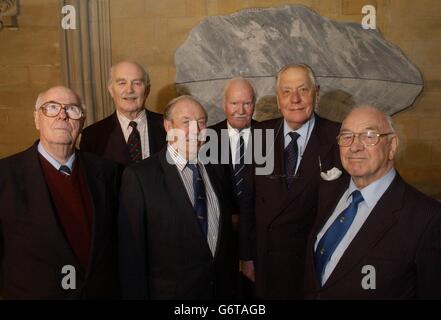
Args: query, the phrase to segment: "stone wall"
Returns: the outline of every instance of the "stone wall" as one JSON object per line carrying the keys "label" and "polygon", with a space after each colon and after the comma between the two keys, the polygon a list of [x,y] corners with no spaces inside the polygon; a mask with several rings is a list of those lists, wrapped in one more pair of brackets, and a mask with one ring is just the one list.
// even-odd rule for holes
{"label": "stone wall", "polygon": [[53,85],[61,83],[62,79],[61,70],[60,42],[59,27],[59,9],[57,0],[21,0],[18,21],[19,26],[18,30],[3,29],[0,33],[0,158],[21,151],[34,142],[37,136],[33,120],[33,107],[38,93]]}
{"label": "stone wall", "polygon": [[[399,156],[397,165],[402,175],[411,183],[428,194],[441,199],[441,75],[441,2],[434,0],[314,0],[293,1],[259,0],[111,0],[112,62],[124,59],[136,60],[148,66],[152,80],[152,91],[148,100],[149,107],[153,110],[162,111],[165,105],[175,94],[174,83],[175,79],[174,52],[185,40],[190,30],[207,16],[229,14],[244,8],[276,6],[290,4],[302,4],[329,18],[341,21],[362,22],[361,7],[367,3],[377,7],[377,27],[384,37],[400,47],[404,53],[421,71],[425,84],[423,92],[412,106],[394,117],[401,136],[402,151]],[[58,21],[58,2],[54,0],[21,0],[20,27],[18,31],[0,30],[0,158],[19,151],[30,144],[36,137],[31,112],[37,92],[61,80],[60,67]]]}

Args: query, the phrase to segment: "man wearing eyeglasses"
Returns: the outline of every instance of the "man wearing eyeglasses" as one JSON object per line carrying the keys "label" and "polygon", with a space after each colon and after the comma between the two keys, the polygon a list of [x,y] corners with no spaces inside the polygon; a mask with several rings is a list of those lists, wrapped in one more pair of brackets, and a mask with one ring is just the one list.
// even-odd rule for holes
{"label": "man wearing eyeglasses", "polygon": [[117,266],[116,221],[118,186],[118,169],[115,163],[75,150],[75,144],[84,123],[84,108],[78,95],[68,88],[62,87],[54,87],[38,95],[34,113],[35,125],[39,133],[39,140],[27,150],[0,161],[0,201],[2,208],[0,212],[0,233],[1,295],[7,299],[85,299],[118,298],[119,288]]}
{"label": "man wearing eyeglasses", "polygon": [[317,219],[308,244],[305,283],[305,292],[308,299],[441,299],[441,205],[415,189],[404,181],[394,168],[394,160],[398,145],[398,137],[394,130],[391,119],[374,107],[361,107],[353,110],[344,121],[337,139],[339,145],[342,164],[351,177],[345,177],[332,181],[323,182],[320,189]]}
{"label": "man wearing eyeglasses", "polygon": [[[266,155],[267,161],[274,161],[274,171],[268,175],[260,175],[256,172],[254,184],[255,188],[255,226],[241,226],[242,230],[249,232],[255,228],[255,273],[256,295],[264,299],[299,299],[303,298],[304,264],[307,239],[315,217],[318,184],[320,179],[320,163],[323,170],[341,167],[335,138],[338,134],[339,124],[322,118],[313,112],[318,101],[319,86],[311,68],[304,64],[291,64],[282,68],[278,73],[276,79],[276,92],[278,105],[283,117],[258,123],[254,129],[264,129],[263,137],[269,131],[273,130],[274,138],[264,142],[263,150],[269,149],[271,153]],[[243,219],[244,224],[253,221],[253,219]]]}

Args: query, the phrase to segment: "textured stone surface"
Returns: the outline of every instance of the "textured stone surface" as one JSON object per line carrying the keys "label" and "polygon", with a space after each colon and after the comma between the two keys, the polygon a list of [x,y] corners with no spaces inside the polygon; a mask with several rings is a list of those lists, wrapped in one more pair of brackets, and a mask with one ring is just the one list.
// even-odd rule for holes
{"label": "textured stone surface", "polygon": [[411,105],[422,89],[423,83],[420,73],[403,54],[399,48],[386,40],[376,31],[363,29],[360,24],[336,22],[320,16],[305,6],[285,6],[285,7],[261,9],[245,9],[231,15],[210,17],[204,20],[192,30],[184,44],[176,52],[175,57],[176,71],[176,82],[180,92],[191,93],[201,100],[208,110],[210,123],[214,123],[224,118],[221,108],[222,88],[229,78],[240,75],[251,80],[255,87],[259,98],[264,97],[263,103],[258,102],[263,108],[264,117],[269,111],[268,103],[275,100],[268,97],[274,94],[274,76],[280,68],[289,63],[307,63],[313,68],[318,78],[321,88],[318,114],[340,121],[353,106],[367,103],[375,105],[390,114],[396,113]]}

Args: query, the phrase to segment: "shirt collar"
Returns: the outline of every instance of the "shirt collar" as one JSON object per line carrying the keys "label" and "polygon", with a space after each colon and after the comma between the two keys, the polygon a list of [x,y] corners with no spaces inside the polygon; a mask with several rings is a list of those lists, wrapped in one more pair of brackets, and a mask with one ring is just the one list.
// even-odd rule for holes
{"label": "shirt collar", "polygon": [[395,177],[397,173],[393,167],[388,173],[379,179],[373,182],[360,190],[358,189],[351,178],[347,194],[348,200],[353,191],[358,190],[360,191],[362,195],[364,200],[369,208],[372,209],[390,185]]}
{"label": "shirt collar", "polygon": [[179,171],[181,171],[182,172],[185,168],[188,162],[188,160],[177,151],[172,145],[168,144],[167,146],[167,150],[168,154],[177,167]]}
{"label": "shirt collar", "polygon": [[302,125],[299,129],[295,130],[291,129],[286,120],[287,119],[282,120],[284,121],[284,137],[286,138],[287,135],[291,132],[297,132],[300,136],[300,138],[306,139],[309,133],[309,128],[313,128],[315,121],[315,117],[314,113],[313,113],[310,119]]}
{"label": "shirt collar", "polygon": [[134,120],[132,120],[128,119],[125,115],[118,111],[119,110],[116,111],[118,119],[124,129],[128,129],[129,128],[129,124],[131,121],[135,121],[139,127],[140,124],[144,124],[147,121],[146,114],[145,110],[143,109]]}
{"label": "shirt collar", "polygon": [[71,171],[73,170],[73,166],[76,156],[75,152],[69,157],[65,164],[61,164],[47,152],[40,141],[37,148],[38,152],[57,170],[59,170],[62,165],[68,166]]}
{"label": "shirt collar", "polygon": [[227,120],[227,125],[229,137],[237,136],[238,138],[241,134],[243,136],[247,135],[251,133],[251,131],[250,127],[245,128],[240,131],[238,129],[234,128],[230,125],[228,121]]}

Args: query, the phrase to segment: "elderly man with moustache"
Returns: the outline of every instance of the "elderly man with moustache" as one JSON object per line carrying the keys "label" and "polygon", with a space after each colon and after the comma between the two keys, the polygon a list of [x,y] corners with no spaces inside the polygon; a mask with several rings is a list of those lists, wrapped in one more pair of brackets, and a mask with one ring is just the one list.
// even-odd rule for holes
{"label": "elderly man with moustache", "polygon": [[81,137],[80,146],[81,150],[93,153],[124,165],[138,162],[158,152],[166,143],[162,115],[148,110],[144,106],[150,91],[150,78],[148,72],[136,62],[122,61],[111,67],[108,89],[113,100],[116,110],[112,115],[84,129]]}
{"label": "elderly man with moustache", "polygon": [[[220,160],[222,160],[222,153],[227,153],[229,161],[226,165],[227,174],[231,175],[232,187],[236,195],[239,212],[250,212],[243,215],[233,215],[233,225],[236,231],[240,228],[252,226],[253,224],[248,222],[240,223],[241,220],[253,217],[252,211],[254,210],[253,187],[252,156],[252,128],[258,122],[252,119],[254,113],[256,98],[255,91],[251,83],[247,80],[241,77],[234,77],[227,82],[224,88],[222,101],[223,109],[226,119],[210,127],[212,129],[216,131],[218,138],[218,149]],[[247,298],[253,295],[253,286],[248,281],[247,278],[254,281],[254,265],[251,260],[254,256],[254,251],[253,246],[254,238],[248,238],[253,236],[254,232],[250,231],[245,233],[244,231],[239,233],[246,237],[239,239],[238,244],[240,248],[238,255],[242,261],[240,270],[248,277],[244,278],[239,275],[238,290],[238,297],[243,298]],[[222,144],[221,134],[228,134],[228,144]]]}
{"label": "elderly man with moustache", "polygon": [[40,140],[27,150],[7,158],[0,160],[0,202],[2,208],[0,212],[0,257],[2,286],[1,291],[4,298],[9,299],[86,299],[119,298],[119,285],[117,267],[116,221],[118,186],[119,182],[117,164],[74,149],[75,145],[84,123],[84,108],[78,95],[68,88],[62,87],[54,87],[38,95],[34,113],[35,125],[40,135]]}
{"label": "elderly man with moustache", "polygon": [[169,102],[164,113],[164,124],[168,137],[168,145],[157,154],[126,169],[123,176],[119,217],[119,242],[120,264],[123,298],[130,299],[223,299],[232,298],[235,270],[236,265],[232,237],[232,220],[231,215],[234,208],[234,197],[223,170],[219,165],[203,164],[198,160],[198,152],[202,144],[201,133],[206,127],[207,115],[201,104],[192,96],[181,96]]}
{"label": "elderly man with moustache", "polygon": [[314,299],[441,299],[441,204],[419,192],[403,180],[394,167],[394,160],[398,145],[398,137],[394,130],[391,118],[375,108],[369,106],[354,109],[343,122],[337,139],[340,149],[340,155],[343,166],[351,176],[321,183],[317,219],[308,244],[305,284],[306,298]]}
{"label": "elderly man with moustache", "polygon": [[[254,178],[255,204],[254,217],[243,219],[245,223],[254,223],[254,226],[244,226],[243,232],[255,232],[253,236],[245,235],[241,237],[255,238],[256,256],[252,259],[255,266],[256,296],[265,299],[301,299],[303,295],[304,267],[307,239],[315,217],[317,201],[317,192],[321,171],[341,168],[337,146],[335,141],[340,125],[320,117],[313,111],[318,102],[319,86],[311,68],[304,64],[291,64],[282,68],[278,73],[276,79],[276,92],[278,105],[283,117],[262,122],[255,126],[255,130],[262,129],[264,138],[262,150],[271,150],[266,155],[267,161],[273,161],[274,167],[272,174],[260,175],[256,169]],[[265,138],[267,132],[274,133],[274,138]]]}

